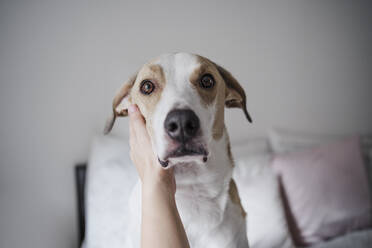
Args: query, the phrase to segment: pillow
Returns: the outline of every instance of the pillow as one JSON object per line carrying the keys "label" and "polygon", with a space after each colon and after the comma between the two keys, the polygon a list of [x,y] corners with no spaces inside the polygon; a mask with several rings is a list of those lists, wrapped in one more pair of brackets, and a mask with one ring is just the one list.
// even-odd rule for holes
{"label": "pillow", "polygon": [[296,245],[307,245],[316,243],[348,232],[354,230],[371,226],[371,209],[370,196],[368,190],[367,178],[365,173],[361,154],[359,137],[352,138],[323,146],[314,149],[274,156],[273,167],[280,177],[291,231],[293,235]]}
{"label": "pillow", "polygon": [[342,137],[334,135],[335,136],[329,135],[325,135],[305,133],[276,128],[269,130],[269,140],[272,150],[276,153],[283,153],[296,151],[311,148],[315,146],[323,144],[332,142],[339,139],[342,139]]}
{"label": "pillow", "polygon": [[242,205],[247,213],[247,232],[249,244],[251,248],[269,248],[276,247],[281,248],[293,247],[284,212],[279,191],[277,178],[270,167],[271,156],[270,153],[262,153],[260,154],[251,154],[244,157],[240,156],[235,159],[235,166],[233,176],[238,187]]}
{"label": "pillow", "polygon": [[[316,134],[304,133],[296,131],[288,130],[280,128],[274,128],[269,131],[269,142],[272,150],[276,153],[282,153],[296,151],[314,147],[315,146],[324,144],[347,138],[347,135],[328,135]],[[362,151],[364,155],[367,154],[370,149],[372,149],[372,135],[365,135],[361,137]]]}
{"label": "pillow", "polygon": [[267,138],[259,137],[255,137],[257,138],[250,138],[246,140],[242,140],[234,142],[231,142],[231,147],[235,158],[243,157],[247,157],[249,155],[253,154],[253,155],[257,154],[270,153],[271,151],[270,144]]}
{"label": "pillow", "polygon": [[95,138],[92,145],[90,157],[88,162],[86,196],[86,231],[84,247],[95,248],[107,247],[114,248],[122,247],[126,240],[126,236],[128,213],[128,200],[132,189],[137,181],[138,177],[129,157],[129,146],[124,140],[108,136],[101,136]]}
{"label": "pillow", "polygon": [[[271,148],[274,153],[281,153],[292,152],[312,148],[316,146],[322,145],[347,138],[346,136],[338,135],[326,135],[305,133],[278,128],[274,128],[269,131],[269,141]],[[370,196],[372,202],[372,154],[369,152],[372,151],[372,135],[363,135],[360,139],[361,147],[363,158],[368,180]]]}

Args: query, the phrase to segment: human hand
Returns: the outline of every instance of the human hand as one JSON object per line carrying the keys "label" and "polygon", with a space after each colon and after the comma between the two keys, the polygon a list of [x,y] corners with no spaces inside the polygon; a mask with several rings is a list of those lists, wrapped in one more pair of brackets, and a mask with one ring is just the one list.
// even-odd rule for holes
{"label": "human hand", "polygon": [[176,186],[173,172],[173,168],[168,169],[164,169],[159,165],[158,159],[153,150],[150,138],[145,125],[145,121],[139,109],[136,105],[131,105],[128,110],[130,121],[129,125],[130,143],[130,157],[135,165],[143,186],[143,190],[151,192],[154,188],[159,186],[174,195],[176,190]]}

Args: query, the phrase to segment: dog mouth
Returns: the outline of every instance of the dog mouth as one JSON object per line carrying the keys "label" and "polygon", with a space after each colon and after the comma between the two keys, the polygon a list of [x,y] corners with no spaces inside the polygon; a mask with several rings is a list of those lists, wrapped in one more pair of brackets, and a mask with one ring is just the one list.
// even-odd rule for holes
{"label": "dog mouth", "polygon": [[171,151],[166,155],[164,159],[160,159],[158,156],[158,159],[160,164],[163,168],[167,168],[169,165],[169,159],[175,158],[188,157],[194,157],[201,156],[204,163],[207,162],[208,158],[208,152],[203,146],[199,145],[200,146],[194,145],[188,145],[182,144],[175,149]]}

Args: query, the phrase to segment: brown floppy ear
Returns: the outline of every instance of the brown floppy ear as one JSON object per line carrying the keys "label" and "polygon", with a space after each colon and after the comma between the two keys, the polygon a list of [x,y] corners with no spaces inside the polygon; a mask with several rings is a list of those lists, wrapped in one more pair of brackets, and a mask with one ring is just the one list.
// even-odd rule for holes
{"label": "brown floppy ear", "polygon": [[252,120],[252,119],[249,114],[246,107],[246,95],[244,90],[242,87],[229,71],[220,66],[216,65],[219,72],[223,78],[226,84],[225,105],[228,108],[241,108],[243,111],[247,119],[251,124]]}
{"label": "brown floppy ear", "polygon": [[111,116],[107,119],[104,130],[104,134],[108,134],[111,130],[117,117],[123,117],[128,115],[128,108],[131,103],[130,95],[130,91],[133,86],[137,76],[137,74],[135,74],[126,82],[124,84],[119,90],[113,100],[112,109],[113,112]]}

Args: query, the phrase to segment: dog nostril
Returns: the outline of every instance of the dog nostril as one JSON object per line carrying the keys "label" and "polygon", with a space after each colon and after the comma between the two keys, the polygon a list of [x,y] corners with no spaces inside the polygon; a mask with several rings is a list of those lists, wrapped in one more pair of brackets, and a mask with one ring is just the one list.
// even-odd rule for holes
{"label": "dog nostril", "polygon": [[196,127],[196,126],[193,122],[189,121],[186,123],[186,129],[190,130],[194,130]]}
{"label": "dog nostril", "polygon": [[172,122],[171,124],[170,122],[168,129],[170,132],[174,132],[178,129],[178,125],[174,122]]}

